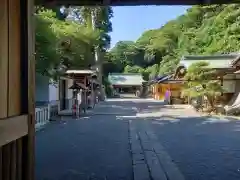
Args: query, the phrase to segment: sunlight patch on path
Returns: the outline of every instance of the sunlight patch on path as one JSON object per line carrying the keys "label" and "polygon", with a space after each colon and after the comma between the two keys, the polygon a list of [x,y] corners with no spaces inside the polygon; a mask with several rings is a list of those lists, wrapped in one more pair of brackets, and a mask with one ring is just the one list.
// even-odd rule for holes
{"label": "sunlight patch on path", "polygon": [[227,118],[221,117],[223,118],[212,117],[208,117],[210,118],[206,118],[208,119],[201,123],[202,124],[206,124],[221,123],[227,123],[231,122],[231,120]]}
{"label": "sunlight patch on path", "polygon": [[160,124],[162,123],[157,121],[165,121],[166,121],[174,123],[176,123],[180,121],[180,119],[176,117],[166,116],[165,116],[161,113],[137,113],[136,115],[126,116],[116,116],[116,119],[119,120],[130,119],[134,119],[149,120],[149,118],[152,120],[156,120],[156,122],[152,122],[155,124]]}
{"label": "sunlight patch on path", "polygon": [[146,99],[134,98],[111,98],[104,100],[107,102],[125,102],[129,101],[134,102],[150,102],[163,103],[163,101],[156,100],[151,98]]}

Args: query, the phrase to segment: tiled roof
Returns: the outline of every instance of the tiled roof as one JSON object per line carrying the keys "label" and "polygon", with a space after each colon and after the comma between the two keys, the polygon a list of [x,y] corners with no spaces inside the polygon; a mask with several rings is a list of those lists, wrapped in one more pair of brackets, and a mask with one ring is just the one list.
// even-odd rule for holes
{"label": "tiled roof", "polygon": [[150,85],[156,83],[163,78],[167,76],[168,75],[160,75],[162,76],[158,76],[153,79],[149,81],[148,80],[148,85]]}
{"label": "tiled roof", "polygon": [[185,66],[187,69],[192,63],[204,61],[209,63],[210,67],[215,68],[228,68],[232,67],[233,63],[240,58],[240,54],[224,54],[224,55],[200,56],[183,56],[179,64]]}
{"label": "tiled roof", "polygon": [[109,74],[108,78],[109,82],[113,85],[142,85],[142,84],[144,81],[141,74],[135,73],[129,73],[125,74],[121,73],[111,73],[113,74]]}
{"label": "tiled roof", "polygon": [[239,70],[233,73],[237,74],[240,74],[240,70]]}
{"label": "tiled roof", "polygon": [[67,69],[66,74],[93,74],[96,72],[92,70],[68,70]]}
{"label": "tiled roof", "polygon": [[163,76],[159,76],[154,79],[154,81],[158,81],[166,77],[167,76],[169,75],[161,75]]}
{"label": "tiled roof", "polygon": [[172,75],[168,75],[164,77],[157,82],[160,83],[161,83],[165,81],[169,80],[174,76]]}

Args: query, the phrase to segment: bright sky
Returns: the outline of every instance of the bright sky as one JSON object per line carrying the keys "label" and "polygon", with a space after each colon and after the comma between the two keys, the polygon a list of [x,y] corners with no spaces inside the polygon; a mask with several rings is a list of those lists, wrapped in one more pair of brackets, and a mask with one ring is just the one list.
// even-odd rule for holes
{"label": "bright sky", "polygon": [[112,18],[113,28],[113,32],[110,34],[112,39],[111,47],[113,47],[118,41],[123,40],[130,40],[134,41],[138,39],[144,31],[161,27],[163,25],[170,20],[174,19],[178,16],[184,14],[184,13],[189,6],[134,6],[130,7],[114,7],[113,9],[114,13],[114,17]]}

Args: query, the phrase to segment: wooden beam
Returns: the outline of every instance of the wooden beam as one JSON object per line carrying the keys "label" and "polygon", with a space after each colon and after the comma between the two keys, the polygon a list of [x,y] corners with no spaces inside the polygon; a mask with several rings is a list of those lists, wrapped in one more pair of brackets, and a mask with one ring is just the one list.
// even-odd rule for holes
{"label": "wooden beam", "polygon": [[2,146],[11,142],[15,140],[28,134],[28,115],[20,115],[22,116],[18,116],[2,119],[0,121],[0,146]]}
{"label": "wooden beam", "polygon": [[2,161],[3,165],[3,172],[2,176],[3,180],[10,180],[11,168],[11,149],[10,145],[12,144],[7,144],[9,145],[3,146],[3,153],[2,151],[3,155],[2,153],[3,159]]}
{"label": "wooden beam", "polygon": [[7,117],[8,105],[7,106],[8,102],[8,1],[6,0],[1,0],[0,3],[0,37],[1,41],[0,46],[0,87],[1,91],[0,96],[0,118],[4,118]]}
{"label": "wooden beam", "polygon": [[9,34],[10,32],[9,41],[9,61],[8,70],[9,68],[8,75],[8,116],[13,116],[20,115],[21,113],[21,101],[20,96],[21,92],[20,81],[21,76],[19,75],[21,74],[20,69],[20,21],[20,1],[18,0],[9,0]]}
{"label": "wooden beam", "polygon": [[16,156],[17,161],[16,174],[17,180],[22,180],[22,173],[23,175],[22,171],[23,167],[22,169],[22,147],[23,149],[22,144],[22,139],[19,139],[16,141],[17,145],[17,158]]}
{"label": "wooden beam", "polygon": [[[159,82],[155,84],[168,84],[168,82],[194,82],[198,80],[167,80],[169,81]],[[236,78],[232,78],[230,79],[223,79],[223,81],[227,81],[240,80],[240,79]],[[212,80],[217,80],[221,81],[221,79],[209,79]]]}
{"label": "wooden beam", "polygon": [[[51,7],[63,5],[82,6],[86,5],[93,6],[101,6],[105,5],[118,6],[130,6],[149,5],[200,5],[219,4],[223,4],[236,3],[239,1],[235,0],[111,0],[107,1],[103,0],[36,0],[37,5],[47,5],[47,7]],[[108,3],[110,4],[105,4]]]}
{"label": "wooden beam", "polygon": [[28,77],[28,115],[29,113],[28,122],[28,134],[26,138],[27,151],[23,153],[27,156],[27,160],[23,159],[23,161],[26,161],[25,164],[27,172],[26,177],[22,178],[25,180],[34,180],[35,178],[35,147],[35,30],[35,26],[34,21],[35,23],[34,14],[34,0],[27,0],[27,30],[28,36],[26,40],[27,40],[28,46]]}
{"label": "wooden beam", "polygon": [[16,172],[17,168],[16,170],[17,166],[17,142],[15,141],[11,143],[11,153],[10,151],[11,155],[11,168],[10,179],[12,180],[16,180],[17,176],[17,170]]}
{"label": "wooden beam", "polygon": [[0,180],[2,180],[3,170],[3,159],[2,154],[3,156],[3,150],[2,152],[3,148],[1,146],[0,149]]}

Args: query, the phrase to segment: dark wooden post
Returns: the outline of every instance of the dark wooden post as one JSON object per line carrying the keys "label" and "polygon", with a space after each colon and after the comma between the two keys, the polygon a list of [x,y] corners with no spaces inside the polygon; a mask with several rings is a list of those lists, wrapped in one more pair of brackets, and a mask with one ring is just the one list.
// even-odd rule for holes
{"label": "dark wooden post", "polygon": [[0,134],[0,179],[9,180],[34,180],[34,146],[35,124],[35,111],[34,90],[35,86],[34,82],[35,78],[34,45],[33,14],[33,0],[22,0],[21,2],[18,0],[2,0],[0,3],[0,37],[1,41],[0,48],[0,87],[1,91],[0,96],[0,125],[1,129]]}
{"label": "dark wooden post", "polygon": [[94,87],[93,80],[92,77],[90,83],[92,84],[90,85],[91,89],[91,104],[93,108],[94,106]]}
{"label": "dark wooden post", "polygon": [[[84,90],[84,95],[85,99],[84,97],[85,101],[84,103],[86,104],[84,106],[86,110],[87,108],[88,99],[87,96],[87,90]],[[87,86],[87,75],[84,75],[84,84],[86,88]]]}
{"label": "dark wooden post", "polygon": [[[28,78],[27,88],[28,90],[28,116],[28,134],[25,138],[24,142],[25,150],[23,148],[23,156],[27,159],[23,159],[23,164],[25,172],[23,172],[24,176],[23,175],[24,179],[29,180],[33,180],[35,176],[34,169],[35,169],[35,165],[34,160],[35,156],[34,151],[35,153],[35,39],[34,18],[34,0],[25,0],[26,2],[26,11],[27,21],[26,26],[27,24],[25,35],[25,40],[27,43],[27,56]],[[26,99],[22,100],[26,102]],[[21,3],[22,5],[22,0]]]}
{"label": "dark wooden post", "polygon": [[[221,75],[221,86],[223,89],[223,75]],[[221,96],[223,96],[223,92],[221,92]]]}

